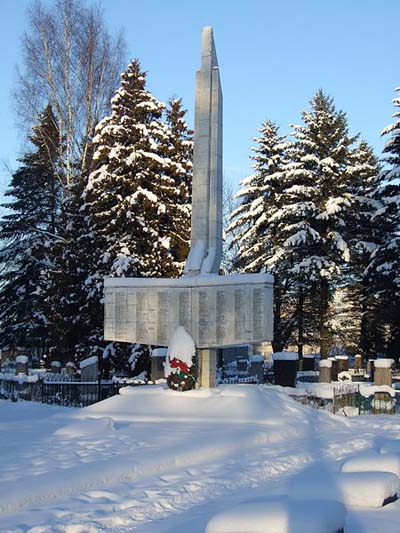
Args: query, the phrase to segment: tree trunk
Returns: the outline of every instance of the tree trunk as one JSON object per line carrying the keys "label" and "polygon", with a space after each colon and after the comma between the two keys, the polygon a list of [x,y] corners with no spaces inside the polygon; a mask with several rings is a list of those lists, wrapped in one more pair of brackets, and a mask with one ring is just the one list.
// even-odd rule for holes
{"label": "tree trunk", "polygon": [[298,348],[298,354],[299,360],[300,362],[303,358],[304,331],[304,288],[300,283],[299,287],[298,298],[298,340],[297,344]]}
{"label": "tree trunk", "polygon": [[327,279],[322,279],[320,289],[320,314],[319,318],[320,330],[320,353],[321,359],[326,359],[328,356],[330,345],[330,332],[327,324],[329,317],[329,287]]}

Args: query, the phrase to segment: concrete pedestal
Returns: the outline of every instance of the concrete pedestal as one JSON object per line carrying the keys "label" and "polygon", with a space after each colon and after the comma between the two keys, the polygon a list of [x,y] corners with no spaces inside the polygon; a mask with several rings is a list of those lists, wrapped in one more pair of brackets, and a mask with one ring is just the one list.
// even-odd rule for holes
{"label": "concrete pedestal", "polygon": [[207,349],[203,348],[198,350],[198,362],[199,366],[198,375],[198,387],[212,388],[216,386],[217,360],[217,349]]}
{"label": "concrete pedestal", "polygon": [[360,354],[356,354],[354,358],[354,368],[356,371],[360,371],[362,368],[362,357]]}
{"label": "concrete pedestal", "polygon": [[390,387],[392,386],[392,378],[391,369],[389,368],[375,368],[374,373],[374,384],[379,386],[384,385],[386,385]]}
{"label": "concrete pedestal", "polygon": [[332,379],[332,375],[331,374],[332,368],[330,367],[320,367],[319,376],[319,382],[322,383],[331,383]]}

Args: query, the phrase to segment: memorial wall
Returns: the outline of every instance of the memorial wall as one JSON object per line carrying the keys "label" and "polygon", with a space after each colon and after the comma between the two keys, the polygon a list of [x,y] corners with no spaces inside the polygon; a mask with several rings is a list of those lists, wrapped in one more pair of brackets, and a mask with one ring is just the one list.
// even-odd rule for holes
{"label": "memorial wall", "polygon": [[[272,284],[270,275],[253,275],[250,284],[248,275],[221,276],[212,276],[189,278],[159,280],[131,279],[107,279],[105,286],[105,339],[126,342],[134,342],[162,346],[167,346],[171,335],[180,324],[189,332],[199,348],[209,348],[259,342],[272,339]],[[218,283],[213,283],[215,277]]]}

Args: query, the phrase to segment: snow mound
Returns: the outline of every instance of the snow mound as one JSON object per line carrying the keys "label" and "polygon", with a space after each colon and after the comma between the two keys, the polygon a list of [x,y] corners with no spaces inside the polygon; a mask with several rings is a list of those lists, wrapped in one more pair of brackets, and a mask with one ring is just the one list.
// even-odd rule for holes
{"label": "snow mound", "polygon": [[113,421],[111,418],[86,418],[74,423],[66,425],[55,432],[55,435],[68,438],[85,437],[89,437],[102,434],[115,429]]}
{"label": "snow mound", "polygon": [[400,439],[398,440],[390,440],[385,443],[380,449],[380,453],[384,454],[389,453],[399,453],[400,455]]}
{"label": "snow mound", "polygon": [[165,385],[151,385],[136,387],[128,387],[120,389],[120,394],[81,410],[77,416],[104,417],[110,417],[114,420],[135,421],[173,421],[181,423],[185,423],[189,421],[194,424],[201,423],[256,423],[264,425],[275,425],[284,426],[288,424],[293,428],[303,428],[304,413],[309,412],[308,408],[299,404],[282,392],[273,387],[262,385],[244,385],[222,385],[213,389],[202,388],[185,392],[184,400],[181,393],[171,390]]}
{"label": "snow mound", "polygon": [[347,460],[343,463],[341,468],[342,472],[391,472],[400,477],[400,455],[386,453],[382,454],[371,452],[372,453],[363,454],[359,456],[353,457]]}
{"label": "snow mound", "polygon": [[205,533],[323,533],[335,533],[344,527],[346,511],[343,505],[337,502],[319,501],[308,501],[307,503],[296,501],[279,502],[269,502],[242,504],[230,510],[225,511],[215,516],[208,522]]}
{"label": "snow mound", "polygon": [[289,489],[289,494],[292,498],[300,500],[309,500],[317,499],[341,502],[345,505],[359,507],[382,507],[383,504],[397,498],[398,481],[398,477],[392,473],[386,472],[363,472],[329,473],[324,474],[316,472],[312,475],[300,475],[294,478],[291,483]]}

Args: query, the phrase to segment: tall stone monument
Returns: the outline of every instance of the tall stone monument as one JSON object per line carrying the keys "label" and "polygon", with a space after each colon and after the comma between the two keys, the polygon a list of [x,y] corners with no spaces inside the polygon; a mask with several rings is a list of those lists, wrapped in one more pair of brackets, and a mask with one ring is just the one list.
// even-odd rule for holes
{"label": "tall stone monument", "polygon": [[192,192],[192,218],[190,250],[184,271],[185,275],[211,274],[218,274],[222,256],[222,95],[217,57],[211,27],[205,27],[202,32],[202,47],[201,68],[196,74],[195,124],[194,131],[193,177]]}
{"label": "tall stone monument", "polygon": [[177,279],[155,278],[109,278],[105,280],[105,339],[162,346],[168,346],[169,339],[178,326],[183,326],[192,337],[198,350],[199,368],[198,385],[206,387],[214,387],[216,383],[216,348],[249,343],[253,344],[272,339],[273,331],[272,300],[273,278],[267,274],[246,274],[219,276],[219,270],[222,252],[222,95],[218,65],[211,26],[202,30],[202,49],[201,68],[196,77],[196,91],[191,239],[190,250],[182,278]]}

